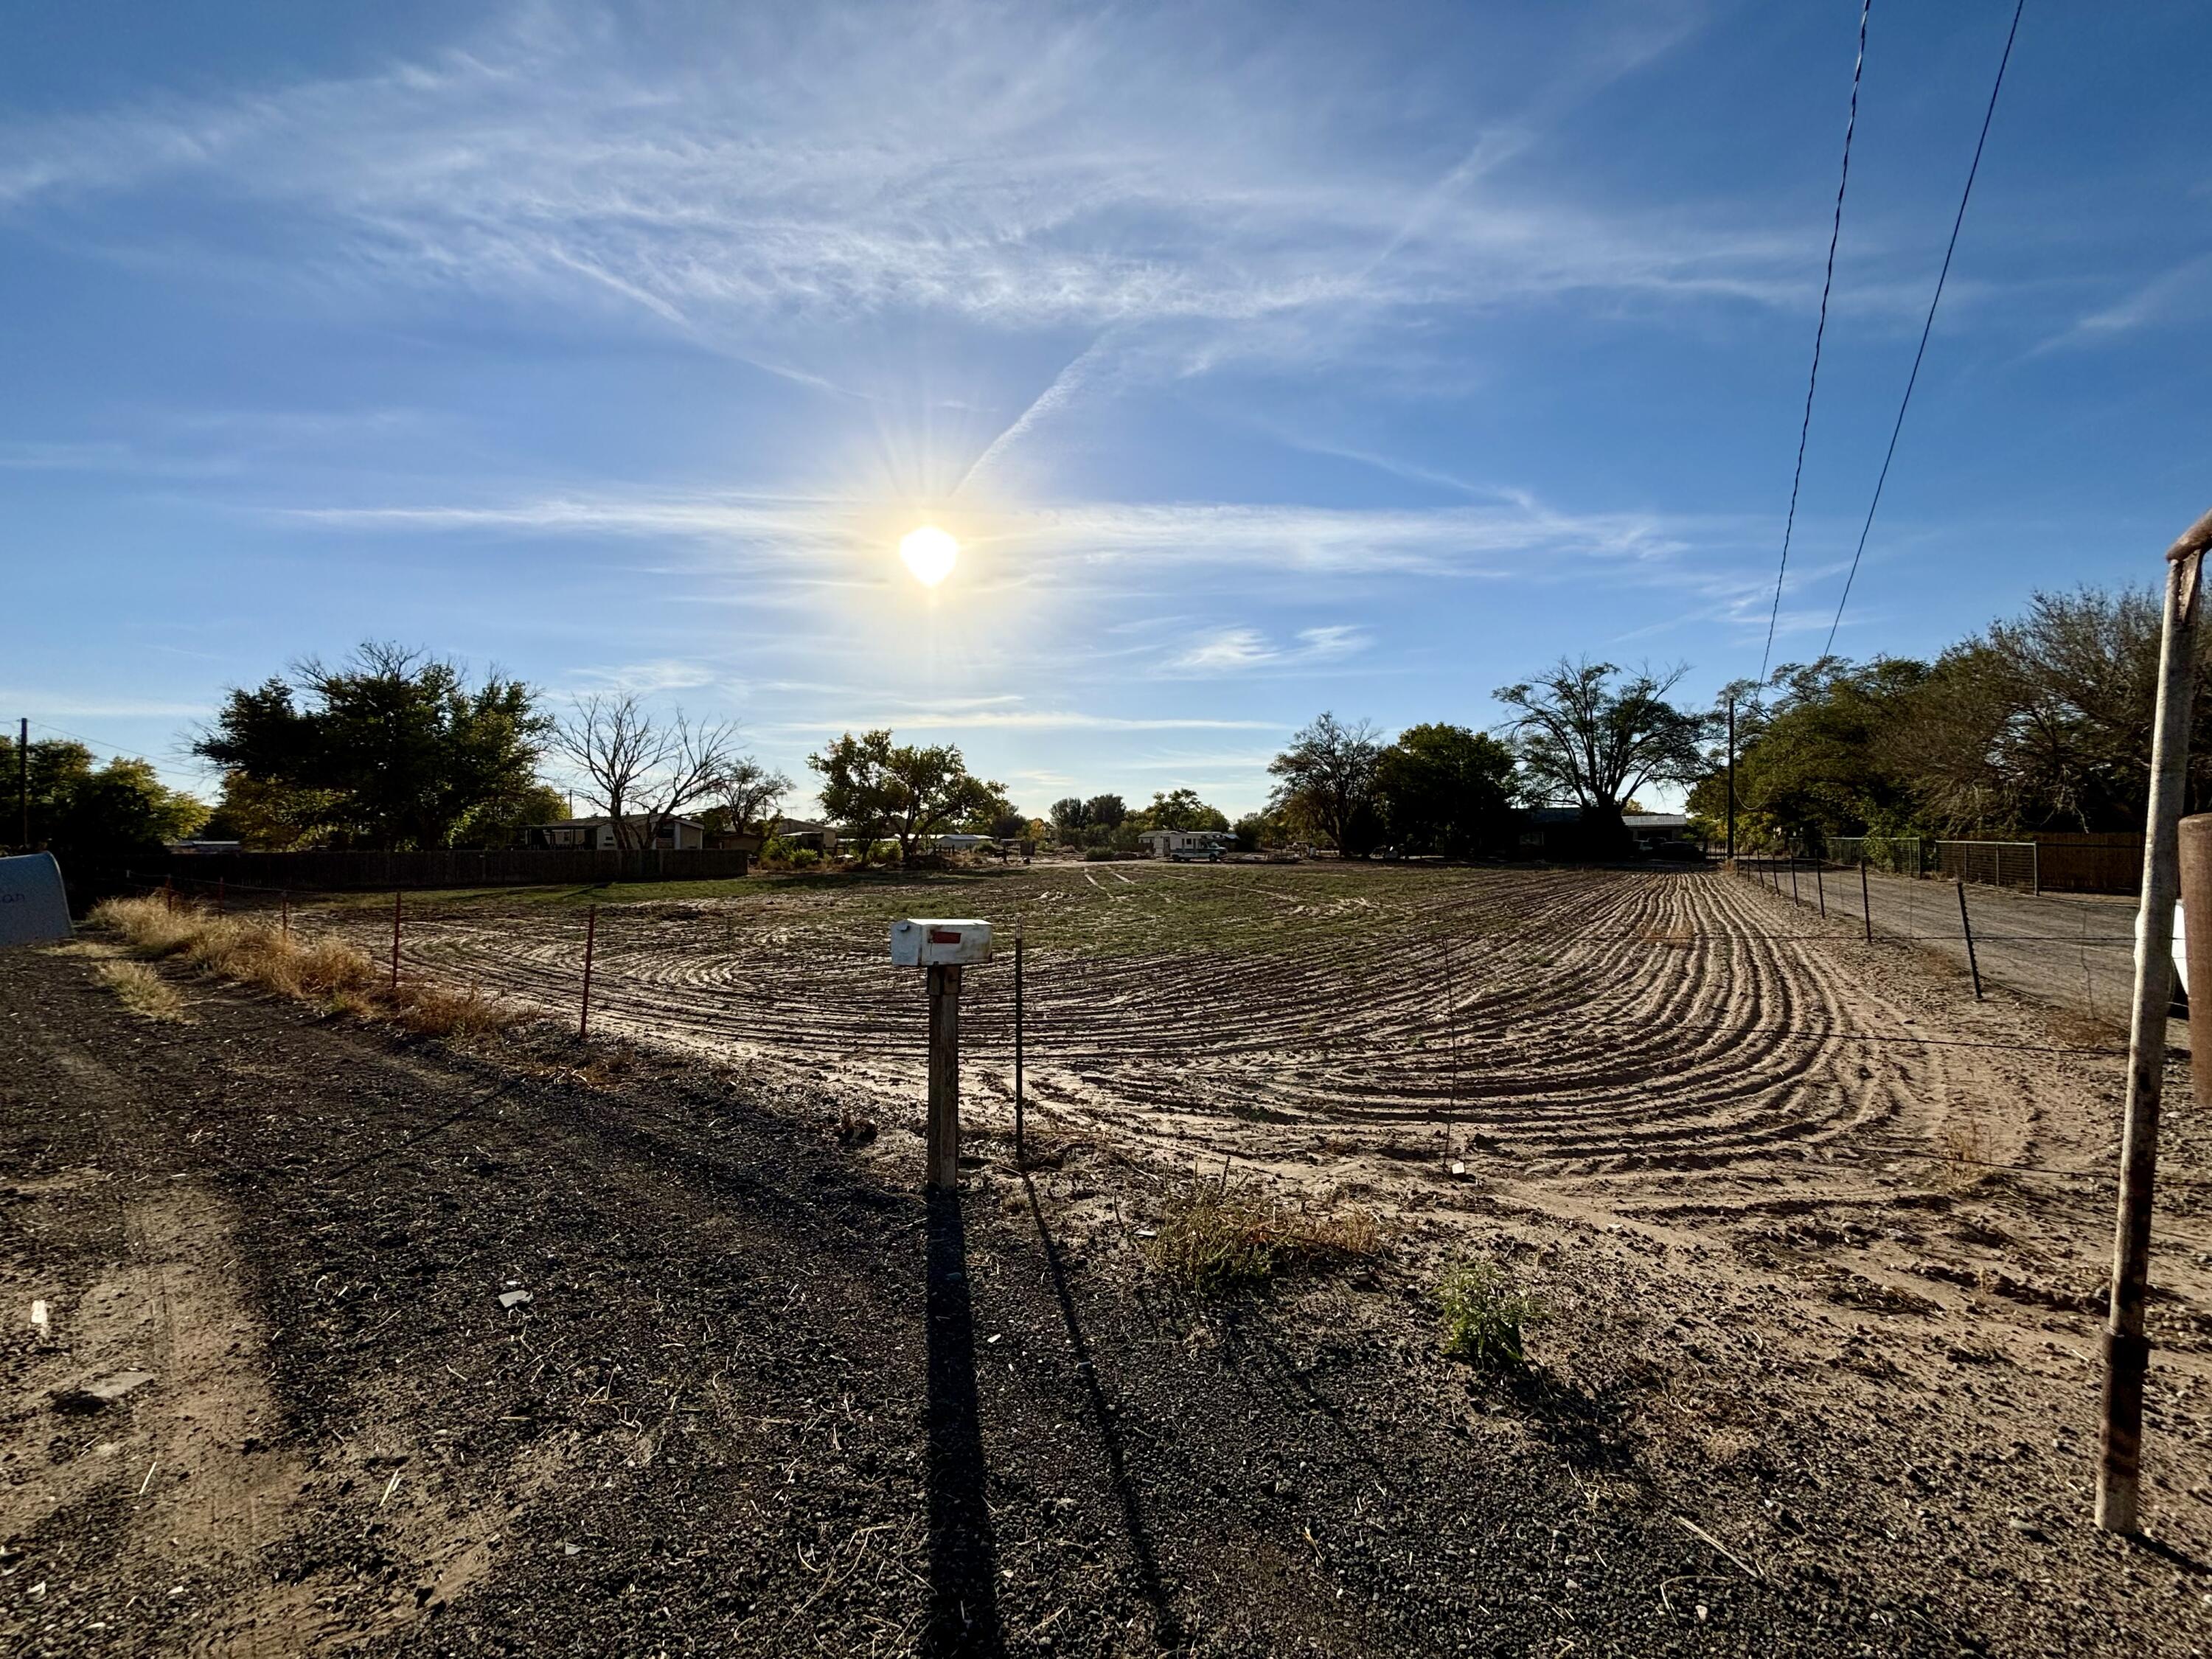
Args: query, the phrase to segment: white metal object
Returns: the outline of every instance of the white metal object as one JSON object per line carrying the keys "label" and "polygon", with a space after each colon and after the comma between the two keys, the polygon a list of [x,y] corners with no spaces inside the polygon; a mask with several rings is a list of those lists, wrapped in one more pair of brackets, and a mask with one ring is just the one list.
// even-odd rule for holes
{"label": "white metal object", "polygon": [[0,945],[21,945],[69,939],[72,935],[65,891],[58,864],[51,854],[42,853],[0,859]]}
{"label": "white metal object", "polygon": [[989,922],[971,919],[908,919],[896,920],[890,926],[890,957],[893,966],[923,967],[958,966],[990,962],[992,956],[992,930]]}

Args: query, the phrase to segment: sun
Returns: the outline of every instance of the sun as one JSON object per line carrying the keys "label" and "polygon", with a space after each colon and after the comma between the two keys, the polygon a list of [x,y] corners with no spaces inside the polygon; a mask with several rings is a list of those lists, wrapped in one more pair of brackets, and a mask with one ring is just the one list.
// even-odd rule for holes
{"label": "sun", "polygon": [[934,587],[951,574],[957,560],[959,544],[953,536],[935,526],[923,525],[905,534],[899,544],[899,556],[915,577],[926,586]]}

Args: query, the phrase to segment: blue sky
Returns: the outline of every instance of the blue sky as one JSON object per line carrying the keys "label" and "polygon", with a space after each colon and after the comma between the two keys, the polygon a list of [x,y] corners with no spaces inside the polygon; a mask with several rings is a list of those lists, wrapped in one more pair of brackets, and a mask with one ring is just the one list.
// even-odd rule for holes
{"label": "blue sky", "polygon": [[[0,535],[13,611],[0,708],[205,784],[179,737],[231,685],[373,635],[501,665],[554,695],[620,686],[743,724],[753,748],[804,781],[805,753],[846,726],[954,741],[1033,811],[1062,793],[1193,787],[1235,813],[1265,797],[1265,758],[1312,714],[1492,724],[1491,692],[1565,653],[1688,665],[1692,697],[1757,669],[1764,645],[1834,191],[1858,8],[1812,5],[466,6],[30,8],[0,63]],[[2028,7],[1932,344],[1838,649],[1926,653],[2050,586],[2149,580],[2166,542],[2212,501],[2212,162],[2196,105],[2212,18],[2188,7],[2035,4]],[[1776,660],[1810,658],[1825,638],[1918,332],[2012,9],[1875,3],[1832,312]],[[896,537],[927,520],[962,538],[960,568],[931,592],[896,562]]]}

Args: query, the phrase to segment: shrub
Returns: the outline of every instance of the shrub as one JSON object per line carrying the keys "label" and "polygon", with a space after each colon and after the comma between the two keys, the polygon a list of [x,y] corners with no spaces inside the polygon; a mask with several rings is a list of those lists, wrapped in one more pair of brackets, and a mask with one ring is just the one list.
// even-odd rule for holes
{"label": "shrub", "polygon": [[280,995],[321,1000],[331,1012],[362,1018],[387,1017],[418,1034],[444,1036],[478,1035],[519,1024],[526,1014],[473,988],[463,991],[418,979],[386,990],[378,965],[365,953],[332,937],[303,938],[260,918],[213,916],[188,908],[172,911],[161,898],[110,899],[94,908],[89,920],[120,933],[131,950],[144,957],[178,957],[204,972]]}
{"label": "shrub", "polygon": [[1375,1218],[1363,1211],[1320,1213],[1287,1208],[1247,1188],[1203,1179],[1194,1181],[1170,1198],[1146,1254],[1162,1274],[1195,1293],[1208,1294],[1269,1280],[1279,1274],[1333,1261],[1372,1255],[1380,1246]]}
{"label": "shrub", "polygon": [[1486,1369],[1516,1369],[1526,1364],[1523,1344],[1525,1328],[1548,1318],[1548,1311],[1534,1294],[1513,1285],[1502,1268],[1492,1262],[1463,1262],[1451,1270],[1440,1283],[1435,1294],[1442,1314],[1444,1353]]}

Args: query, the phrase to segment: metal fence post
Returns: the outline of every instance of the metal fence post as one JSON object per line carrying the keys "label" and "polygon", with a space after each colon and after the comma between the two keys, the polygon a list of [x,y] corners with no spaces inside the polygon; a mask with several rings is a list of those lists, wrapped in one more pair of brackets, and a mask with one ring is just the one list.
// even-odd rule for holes
{"label": "metal fence post", "polygon": [[1025,1168],[1024,1133],[1025,1099],[1024,1079],[1024,938],[1018,925],[1015,944],[1014,1007],[1015,1067],[1015,1145],[1017,1169]]}
{"label": "metal fence post", "polygon": [[1975,997],[1978,1002],[1984,1000],[1965,891],[1965,881],[1962,876],[1955,884],[1964,938]]}
{"label": "metal fence post", "polygon": [[587,927],[583,969],[579,1032],[580,1041],[586,1040],[588,1033],[588,1019],[596,928],[596,903],[587,907]]}
{"label": "metal fence post", "polygon": [[1864,924],[1865,941],[1870,945],[1873,941],[1873,933],[1867,861],[1863,856],[1859,862],[1859,871],[1862,890],[1863,918]]}
{"label": "metal fence post", "polygon": [[927,968],[929,1036],[926,1184],[930,1189],[948,1193],[956,1191],[958,1184],[959,1002],[963,970],[959,965],[932,965]]}
{"label": "metal fence post", "polygon": [[1815,863],[1816,891],[1819,903],[1819,913],[1824,920],[1826,916],[1825,898],[1824,863]]}
{"label": "metal fence post", "polygon": [[391,963],[391,988],[395,994],[398,986],[401,940],[402,892],[395,889],[392,922],[392,937]]}

